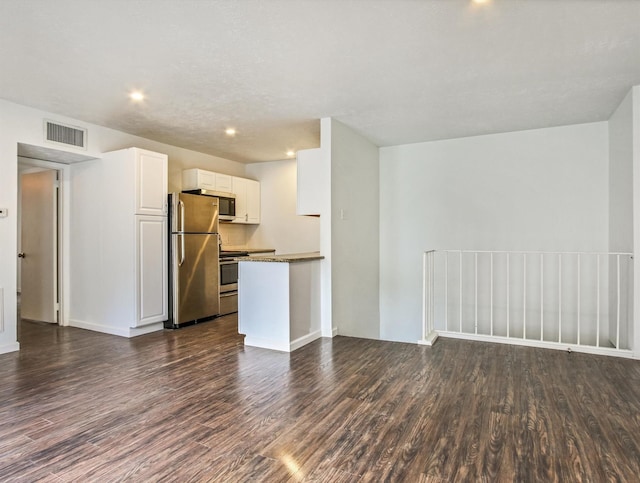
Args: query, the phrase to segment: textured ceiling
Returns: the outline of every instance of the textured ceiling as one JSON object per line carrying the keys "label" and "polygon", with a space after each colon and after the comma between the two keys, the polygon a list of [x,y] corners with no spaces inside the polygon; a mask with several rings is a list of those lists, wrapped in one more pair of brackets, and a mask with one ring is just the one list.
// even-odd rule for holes
{"label": "textured ceiling", "polygon": [[[378,145],[383,146],[603,120],[607,119],[632,85],[640,85],[640,1],[493,0],[482,6],[463,0],[241,0],[0,0],[0,98],[197,151],[243,162],[283,159],[286,151],[319,146],[319,118],[331,116],[345,123]],[[148,97],[142,104],[132,104],[126,94],[133,88],[142,89]],[[226,127],[235,127],[239,133],[232,139],[223,134]]]}

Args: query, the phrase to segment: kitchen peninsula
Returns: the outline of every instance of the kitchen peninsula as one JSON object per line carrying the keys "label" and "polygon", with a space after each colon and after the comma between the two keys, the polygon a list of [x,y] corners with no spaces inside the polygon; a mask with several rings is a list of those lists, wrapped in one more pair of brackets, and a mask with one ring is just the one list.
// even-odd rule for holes
{"label": "kitchen peninsula", "polygon": [[237,259],[239,263],[239,275],[238,332],[245,335],[245,345],[290,352],[316,339],[321,337],[320,306],[320,268],[323,257],[318,252],[297,254],[261,256]]}

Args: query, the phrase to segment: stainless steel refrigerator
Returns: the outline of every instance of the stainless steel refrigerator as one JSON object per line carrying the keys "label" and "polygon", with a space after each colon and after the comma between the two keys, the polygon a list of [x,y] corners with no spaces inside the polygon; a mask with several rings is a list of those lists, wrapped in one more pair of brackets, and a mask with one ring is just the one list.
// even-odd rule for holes
{"label": "stainless steel refrigerator", "polygon": [[169,280],[169,319],[164,326],[168,328],[177,328],[186,324],[207,320],[219,315],[219,243],[218,226],[219,220],[218,199],[214,197],[182,193],[170,193],[169,198],[169,223],[170,229],[169,258],[170,275]]}

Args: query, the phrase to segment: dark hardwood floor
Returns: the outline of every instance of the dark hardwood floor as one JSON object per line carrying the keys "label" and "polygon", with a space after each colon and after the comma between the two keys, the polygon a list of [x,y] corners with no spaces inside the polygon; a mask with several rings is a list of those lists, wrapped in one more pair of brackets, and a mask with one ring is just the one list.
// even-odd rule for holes
{"label": "dark hardwood floor", "polygon": [[393,481],[411,482],[430,481],[638,481],[640,470],[640,362],[563,352],[440,339],[432,349],[415,345],[341,337],[320,340],[289,354],[243,346],[234,315],[205,324],[128,339],[76,329],[22,321],[20,353],[0,355],[0,481],[179,481],[306,481],[310,482]]}

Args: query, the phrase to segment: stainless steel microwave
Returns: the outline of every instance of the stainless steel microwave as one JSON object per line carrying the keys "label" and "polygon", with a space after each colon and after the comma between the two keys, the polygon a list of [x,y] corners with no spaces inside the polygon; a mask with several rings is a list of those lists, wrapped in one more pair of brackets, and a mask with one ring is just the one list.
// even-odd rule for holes
{"label": "stainless steel microwave", "polygon": [[196,189],[194,190],[184,190],[185,193],[195,194],[215,197],[219,199],[219,221],[234,221],[236,214],[235,194],[231,193],[200,189]]}

